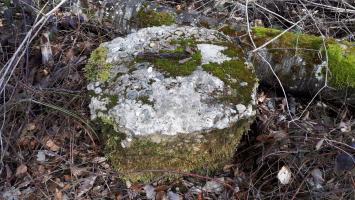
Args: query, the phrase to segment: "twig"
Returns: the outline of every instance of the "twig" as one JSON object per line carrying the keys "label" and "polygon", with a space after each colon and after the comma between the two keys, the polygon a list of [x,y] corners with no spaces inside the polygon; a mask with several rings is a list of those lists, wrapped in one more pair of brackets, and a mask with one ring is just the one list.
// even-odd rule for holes
{"label": "twig", "polygon": [[[15,52],[10,59],[4,66],[0,71],[0,92],[1,94],[4,90],[17,65],[18,61],[17,61],[15,65],[12,64],[16,61],[14,60],[19,60],[22,58],[24,50],[23,49],[25,45],[28,45],[28,41],[31,41],[30,38],[33,38],[37,35],[32,35],[32,34],[38,27],[42,27],[43,25],[49,18],[53,13],[57,11],[57,9],[61,7],[67,0],[62,0],[61,2],[50,11],[46,14],[35,24],[32,27],[28,32],[23,40]],[[39,31],[35,32],[38,33],[38,32]]]}

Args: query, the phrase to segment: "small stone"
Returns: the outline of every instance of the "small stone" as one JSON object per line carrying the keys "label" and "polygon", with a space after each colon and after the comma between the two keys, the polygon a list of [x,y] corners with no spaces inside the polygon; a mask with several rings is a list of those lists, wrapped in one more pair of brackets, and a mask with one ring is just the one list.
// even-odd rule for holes
{"label": "small stone", "polygon": [[152,185],[145,185],[144,188],[144,190],[146,194],[147,199],[153,199],[151,200],[155,199],[156,194],[155,189]]}
{"label": "small stone", "polygon": [[94,89],[95,94],[100,94],[102,91],[103,90],[99,87],[98,87]]}
{"label": "small stone", "polygon": [[151,43],[150,42],[149,47],[153,48],[156,47],[156,43]]}
{"label": "small stone", "polygon": [[181,31],[177,31],[174,33],[178,36],[182,36],[183,34],[183,32]]}
{"label": "small stone", "polygon": [[210,193],[214,193],[218,194],[222,192],[224,188],[224,187],[221,183],[225,182],[224,181],[224,178],[218,178],[216,182],[216,180],[208,181],[202,189],[205,191]]}
{"label": "small stone", "polygon": [[149,67],[147,71],[148,73],[152,73],[153,69],[152,67]]}
{"label": "small stone", "polygon": [[246,82],[241,82],[240,85],[242,87],[244,87],[248,85],[248,83]]}
{"label": "small stone", "polygon": [[236,107],[236,108],[238,112],[239,114],[240,112],[240,114],[245,112],[246,108],[247,109],[245,105],[241,104],[237,104]]}
{"label": "small stone", "polygon": [[37,161],[42,162],[44,162],[46,160],[46,156],[44,152],[45,151],[38,151],[37,156]]}
{"label": "small stone", "polygon": [[277,177],[281,184],[285,185],[290,183],[292,174],[291,170],[286,166],[283,166],[280,170],[277,175]]}

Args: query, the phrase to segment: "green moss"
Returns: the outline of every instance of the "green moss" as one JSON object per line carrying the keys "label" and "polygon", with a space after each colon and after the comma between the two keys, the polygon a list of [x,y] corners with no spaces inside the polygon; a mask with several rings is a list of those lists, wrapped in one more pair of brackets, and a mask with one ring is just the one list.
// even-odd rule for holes
{"label": "green moss", "polygon": [[244,56],[240,48],[233,47],[231,46],[227,46],[227,49],[226,49],[221,52],[231,58],[235,58],[235,57],[239,59],[240,58],[242,58],[239,56]]}
{"label": "green moss", "polygon": [[[328,55],[328,65],[331,73],[329,75],[330,84],[334,87],[340,89],[348,87],[355,87],[355,52],[354,43],[344,42],[338,42],[331,38],[328,38],[324,40],[320,37],[312,35],[306,34],[287,32],[266,47],[272,58],[273,63],[277,64],[281,64],[282,61],[293,56],[298,56],[304,60],[304,66],[293,66],[288,74],[283,74],[281,77],[281,81],[293,82],[291,81],[295,78],[292,78],[293,75],[297,76],[301,74],[299,70],[305,70],[307,74],[303,74],[303,78],[314,76],[315,67],[324,61],[326,52]],[[272,39],[282,32],[282,31],[274,29],[257,27],[253,29],[255,43],[259,46]],[[327,51],[323,48],[325,43]]]}
{"label": "green moss", "polygon": [[138,27],[142,28],[154,26],[171,25],[175,23],[175,17],[173,14],[166,12],[158,12],[148,8],[145,7],[141,9],[140,10],[135,18],[135,22],[137,23]]}
{"label": "green moss", "polygon": [[[136,62],[149,62],[153,63],[156,68],[161,71],[164,72],[173,77],[180,76],[186,76],[192,74],[192,72],[196,70],[197,66],[201,65],[202,56],[200,51],[196,50],[196,41],[193,39],[184,39],[180,40],[174,40],[170,42],[177,47],[173,50],[160,50],[159,54],[165,54],[169,58],[159,57],[146,57],[136,58]],[[195,52],[191,55],[185,50],[188,48],[195,50]],[[181,62],[185,59],[188,59],[183,62]]]}
{"label": "green moss", "polygon": [[5,0],[4,3],[4,4],[6,7],[10,7],[11,5],[11,0]]}
{"label": "green moss", "polygon": [[[231,61],[226,61],[221,64],[213,63],[206,64],[202,66],[204,70],[210,72],[215,76],[219,78],[228,85],[230,85],[232,89],[232,94],[221,98],[222,102],[241,103],[248,105],[252,99],[251,98],[251,94],[257,80],[253,72],[248,68],[243,60],[229,60]],[[248,84],[245,87],[240,85],[244,82]]]}
{"label": "green moss", "polygon": [[[285,46],[290,48],[294,47],[294,48],[298,47],[299,48],[314,50],[318,50],[322,48],[323,41],[322,38],[312,35],[300,33],[285,32],[281,37],[279,37],[275,43],[283,45],[280,48]],[[256,40],[258,41],[255,42],[264,42],[268,41],[272,39],[281,33],[282,33],[282,31],[275,29],[260,27],[256,27],[252,29]]]}
{"label": "green moss", "polygon": [[179,49],[180,48],[184,50],[185,50],[185,48],[189,46],[190,47],[195,48],[197,43],[197,41],[193,38],[189,38],[185,39],[185,38],[183,39],[174,40],[170,41],[171,46],[172,45],[177,45]]}
{"label": "green moss", "polygon": [[[303,79],[311,78],[315,76],[315,67],[322,63],[322,58],[326,57],[323,51],[323,40],[319,37],[311,35],[298,33],[286,32],[281,36],[268,45],[266,47],[270,56],[271,56],[271,61],[274,65],[275,71],[279,77],[282,82],[289,86],[297,85],[300,80]],[[260,46],[274,38],[282,32],[282,31],[274,29],[258,27],[253,29],[253,38],[256,45]],[[290,62],[290,59],[294,59],[298,57],[301,58],[302,62],[295,63],[291,66],[285,66],[285,64]],[[260,63],[254,64],[259,65]]]}
{"label": "green moss", "polygon": [[153,62],[156,68],[163,71],[168,73],[169,75],[174,77],[179,76],[186,76],[192,74],[192,72],[196,70],[197,66],[201,65],[201,60],[202,56],[200,51],[198,51],[192,55],[190,60],[187,61],[183,63],[179,63],[179,60],[169,59],[164,58],[158,59],[157,59]]}
{"label": "green moss", "polygon": [[91,53],[91,55],[85,67],[85,76],[88,80],[93,81],[105,82],[106,81],[110,78],[110,71],[112,67],[112,64],[106,62],[107,57],[108,49],[104,47],[99,47]]}
{"label": "green moss", "polygon": [[[113,119],[111,117],[107,116],[101,116],[99,117],[101,121],[99,122],[104,124],[106,125],[110,125],[113,126],[115,123]],[[109,129],[113,129],[111,126]]]}
{"label": "green moss", "polygon": [[100,97],[108,99],[108,103],[106,107],[107,107],[108,111],[109,110],[118,104],[118,97],[116,95],[112,95],[104,94]]}
{"label": "green moss", "polygon": [[105,141],[105,151],[107,154],[108,159],[110,157],[110,153],[112,149],[117,149],[117,147],[121,145],[121,141],[125,138],[125,134],[118,132],[116,128],[116,122],[110,117],[106,115],[100,115],[99,118],[94,121],[94,124],[96,124],[96,128],[99,133],[100,131],[100,136],[103,141]]}
{"label": "green moss", "polygon": [[329,44],[328,47],[328,52],[329,66],[331,73],[331,83],[338,88],[355,87],[355,46],[350,47],[349,43],[347,47],[346,45],[344,50],[340,44]]}
{"label": "green moss", "polygon": [[[153,170],[190,172],[210,176],[214,174],[230,161],[234,153],[239,140],[249,127],[249,121],[241,121],[232,128],[221,130],[216,130],[208,133],[200,134],[182,134],[175,136],[166,136],[158,135],[155,137],[160,139],[159,143],[152,140],[153,136],[134,138],[129,148],[122,148],[119,144],[114,150],[110,152],[110,158],[114,167],[125,176],[125,178],[135,182],[139,181],[145,183],[150,181],[154,178],[164,174],[161,172],[153,172],[148,170]],[[166,174],[166,177],[175,178],[178,174]],[[111,142],[113,143],[118,140],[112,139]]]}

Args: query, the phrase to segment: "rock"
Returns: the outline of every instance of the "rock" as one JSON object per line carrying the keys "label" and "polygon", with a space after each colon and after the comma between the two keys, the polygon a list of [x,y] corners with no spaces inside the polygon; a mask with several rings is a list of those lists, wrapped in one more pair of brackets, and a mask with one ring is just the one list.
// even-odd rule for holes
{"label": "rock", "polygon": [[[249,126],[255,114],[254,106],[257,81],[252,68],[245,60],[241,49],[235,47],[229,37],[215,30],[187,26],[179,27],[173,25],[167,26],[144,28],[123,38],[120,37],[103,44],[93,52],[86,68],[86,75],[90,81],[88,88],[92,93],[90,108],[92,120],[98,120],[105,138],[109,157],[113,165],[129,179],[133,181],[148,181],[160,174],[145,170],[175,170],[188,172],[193,171],[203,173],[212,172],[225,164],[230,160],[242,135]],[[186,58],[190,59],[180,63]]]}
{"label": "rock", "polygon": [[219,194],[223,191],[224,187],[222,183],[226,182],[225,181],[223,177],[222,178],[218,178],[218,179],[206,182],[207,183],[203,186],[202,190],[206,191],[206,192]]}

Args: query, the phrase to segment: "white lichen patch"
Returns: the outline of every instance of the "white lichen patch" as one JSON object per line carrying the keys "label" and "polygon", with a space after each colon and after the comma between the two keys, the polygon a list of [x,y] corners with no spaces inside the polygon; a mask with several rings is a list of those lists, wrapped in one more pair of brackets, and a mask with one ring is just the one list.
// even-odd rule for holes
{"label": "white lichen patch", "polygon": [[[112,63],[113,67],[109,81],[101,84],[90,83],[87,88],[95,93],[91,100],[90,109],[92,118],[103,117],[108,117],[116,123],[115,128],[128,136],[122,145],[127,148],[131,136],[141,136],[161,134],[170,135],[195,133],[227,128],[235,124],[238,120],[249,117],[255,114],[252,101],[247,105],[230,103],[222,100],[226,95],[231,94],[233,89],[217,77],[203,70],[202,65],[212,62],[219,64],[232,59],[222,53],[227,47],[213,44],[214,42],[220,43],[231,40],[217,31],[201,28],[189,27],[163,26],[142,29],[135,33],[130,34],[125,38],[117,38],[112,41],[101,45],[108,49],[107,62]],[[171,76],[147,61],[139,62],[135,58],[143,53],[158,54],[160,50],[173,49],[177,46],[172,42],[192,38],[196,41],[196,51],[201,52],[201,62],[192,73],[185,76]],[[255,98],[254,91],[249,91],[254,102]],[[106,97],[115,97],[113,106],[112,100]]]}
{"label": "white lichen patch", "polygon": [[[178,27],[175,25],[170,26],[150,27],[139,30],[135,33],[128,35],[124,38],[119,37],[103,45],[109,49],[107,62],[117,62],[121,63],[130,60],[140,52],[143,52],[147,50],[157,50],[156,47],[165,48],[170,46],[171,41],[190,38],[194,38],[198,41],[212,42],[217,40],[219,38],[224,36],[219,32],[203,28],[191,27]],[[154,40],[154,47],[149,47]],[[228,38],[224,38],[224,40],[228,40]]]}
{"label": "white lichen patch", "polygon": [[220,64],[224,62],[224,61],[228,61],[232,59],[221,52],[222,51],[228,48],[227,47],[219,46],[220,45],[206,44],[198,44],[197,47],[201,52],[202,58],[202,64],[206,64],[211,63],[211,62]]}
{"label": "white lichen patch", "polygon": [[107,111],[107,107],[108,102],[106,98],[101,99],[97,97],[92,97],[89,105],[91,117],[92,120],[96,119],[102,112],[103,111]]}
{"label": "white lichen patch", "polygon": [[324,79],[323,70],[327,70],[325,68],[327,67],[327,63],[328,62],[324,61],[323,62],[315,67],[315,78],[319,81],[323,80]]}
{"label": "white lichen patch", "polygon": [[[227,127],[238,119],[238,115],[234,115],[232,107],[214,103],[209,103],[214,101],[213,96],[223,93],[224,84],[221,80],[201,70],[196,70],[191,76],[171,78],[164,78],[160,72],[153,70],[150,73],[148,68],[136,70],[131,74],[125,75],[119,78],[114,93],[121,97],[118,102],[118,105],[113,108],[107,113],[117,121],[120,128],[125,132],[130,132],[136,135],[143,135],[159,133],[169,135],[173,135],[179,133],[190,133],[217,128],[221,129]],[[144,98],[151,103],[141,101]]]}

